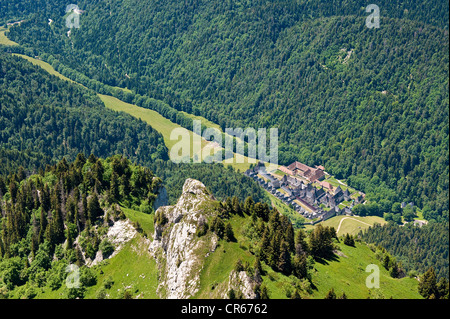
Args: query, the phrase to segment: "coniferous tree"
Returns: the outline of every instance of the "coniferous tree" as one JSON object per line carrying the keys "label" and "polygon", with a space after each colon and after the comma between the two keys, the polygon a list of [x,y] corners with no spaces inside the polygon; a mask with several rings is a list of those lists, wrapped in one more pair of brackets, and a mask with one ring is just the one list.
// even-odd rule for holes
{"label": "coniferous tree", "polygon": [[446,277],[442,277],[439,281],[437,285],[437,289],[438,293],[440,299],[449,299],[449,282]]}
{"label": "coniferous tree", "polygon": [[254,208],[254,201],[252,197],[250,196],[249,196],[245,199],[244,206],[244,210],[243,208],[244,213],[251,216],[252,214],[253,216]]}
{"label": "coniferous tree", "polygon": [[425,298],[428,299],[435,299],[439,298],[439,292],[437,288],[437,281],[435,272],[433,267],[430,267],[427,272],[424,273],[420,278],[420,280],[418,288],[419,293]]}
{"label": "coniferous tree", "polygon": [[268,228],[265,228],[262,237],[260,252],[260,254],[261,260],[269,264],[269,256],[272,254],[270,242],[269,232]]}
{"label": "coniferous tree", "polygon": [[89,221],[93,224],[96,222],[99,217],[103,215],[103,211],[100,205],[97,193],[95,191],[94,194],[88,199],[87,208],[87,212]]}
{"label": "coniferous tree", "polygon": [[307,256],[304,252],[300,254],[296,254],[293,261],[293,274],[298,278],[307,278],[308,274],[308,269]]}
{"label": "coniferous tree", "polygon": [[306,240],[306,235],[305,233],[301,228],[297,233],[295,237],[295,250],[297,255],[303,254],[308,254],[309,252],[309,248],[308,244]]}
{"label": "coniferous tree", "polygon": [[291,260],[291,256],[289,252],[289,247],[287,242],[283,240],[280,249],[280,254],[278,258],[277,269],[286,275],[290,275],[290,274],[292,270]]}
{"label": "coniferous tree", "polygon": [[230,241],[236,241],[232,227],[229,221],[225,226],[224,235],[225,240]]}
{"label": "coniferous tree", "polygon": [[232,201],[232,203],[233,213],[238,215],[242,215],[242,212],[241,205],[238,198],[235,196],[233,196]]}
{"label": "coniferous tree", "polygon": [[120,194],[119,187],[119,177],[116,172],[113,172],[111,176],[110,186],[109,193],[109,198],[112,203],[116,203],[119,199]]}

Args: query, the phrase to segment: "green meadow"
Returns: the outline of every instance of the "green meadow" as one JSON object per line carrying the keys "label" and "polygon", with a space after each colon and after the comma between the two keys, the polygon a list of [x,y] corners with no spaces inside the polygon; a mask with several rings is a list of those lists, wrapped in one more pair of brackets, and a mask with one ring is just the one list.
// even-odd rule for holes
{"label": "green meadow", "polygon": [[360,231],[364,230],[377,223],[382,225],[387,222],[382,218],[377,216],[367,216],[363,217],[357,216],[350,216],[340,215],[331,218],[321,223],[324,226],[329,226],[335,228],[338,236],[344,235],[348,233],[352,235],[357,235]]}
{"label": "green meadow", "polygon": [[0,27],[0,45],[11,46],[16,46],[19,44],[15,42],[8,39],[8,36],[7,38],[6,33],[8,30],[2,27]]}

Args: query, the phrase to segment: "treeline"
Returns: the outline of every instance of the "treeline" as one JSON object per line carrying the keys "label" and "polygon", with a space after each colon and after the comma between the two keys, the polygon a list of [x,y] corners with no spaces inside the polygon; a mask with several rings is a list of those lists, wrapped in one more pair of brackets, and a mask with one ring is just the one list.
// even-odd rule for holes
{"label": "treeline", "polygon": [[310,279],[309,271],[314,263],[314,260],[327,259],[333,256],[333,251],[336,247],[333,242],[333,239],[337,239],[336,230],[332,227],[325,227],[320,224],[315,227],[308,235],[304,230],[300,229],[294,232],[292,224],[286,216],[281,214],[275,209],[271,209],[267,204],[255,202],[249,196],[241,206],[240,210],[251,217],[251,221],[244,234],[257,246],[257,255],[262,263],[264,262],[273,269],[288,275],[292,274],[299,278]]}
{"label": "treeline", "polygon": [[367,193],[369,200],[378,201],[384,198],[394,202],[412,201],[422,208],[427,219],[448,219],[448,34],[448,3],[428,1],[426,5],[413,1],[392,4],[388,1],[379,4],[384,26],[376,30],[365,27],[365,3],[330,3],[302,1],[239,3],[218,1],[181,3],[174,1],[149,5],[146,1],[114,1],[108,4],[97,1],[78,3],[86,12],[81,17],[81,29],[73,29],[69,39],[63,17],[56,17],[51,27],[43,17],[36,16],[10,32],[12,39],[38,52],[50,54],[63,65],[105,85],[126,87],[134,91],[135,95],[122,94],[125,100],[132,97],[134,102],[163,110],[172,120],[184,126],[187,119],[176,111],[184,111],[205,117],[223,127],[278,127],[280,135],[280,163],[287,164],[297,159],[310,165],[323,164],[327,170],[338,178],[347,178],[350,185]]}
{"label": "treeline", "polygon": [[267,197],[262,188],[251,179],[236,171],[231,166],[225,167],[222,163],[210,164],[203,163],[201,164],[192,164],[184,163],[178,164],[168,161],[157,160],[149,166],[155,174],[163,180],[168,192],[169,198],[169,204],[173,204],[177,201],[181,194],[184,181],[188,178],[200,180],[214,195],[218,200],[225,201],[227,197],[237,197],[238,200],[243,202],[248,196],[252,196],[255,201],[260,202],[267,202]]}
{"label": "treeline", "polygon": [[21,297],[32,298],[36,293],[35,288],[47,286],[54,290],[59,288],[68,274],[65,270],[66,266],[73,263],[81,267],[83,289],[70,288],[65,292],[67,298],[83,297],[85,287],[95,284],[95,278],[89,279],[93,272],[84,266],[89,259],[93,260],[100,249],[104,257],[114,252],[114,246],[102,236],[115,221],[126,218],[118,204],[128,207],[136,206],[147,212],[152,212],[152,204],[161,181],[152,174],[149,169],[131,164],[129,160],[119,155],[103,160],[91,155],[87,158],[80,153],[71,164],[64,159],[54,166],[47,166],[45,171],[27,178],[22,168],[6,179],[0,178],[1,195],[0,200],[1,213],[0,218],[0,292],[2,297],[8,296],[16,287],[25,285]]}
{"label": "treeline", "polygon": [[434,268],[437,278],[449,278],[449,228],[448,223],[429,223],[421,227],[415,226],[411,222],[401,227],[391,222],[382,226],[377,224],[360,233],[361,239],[366,242],[382,246],[401,263],[406,272],[412,271],[421,274],[426,272],[430,267]]}

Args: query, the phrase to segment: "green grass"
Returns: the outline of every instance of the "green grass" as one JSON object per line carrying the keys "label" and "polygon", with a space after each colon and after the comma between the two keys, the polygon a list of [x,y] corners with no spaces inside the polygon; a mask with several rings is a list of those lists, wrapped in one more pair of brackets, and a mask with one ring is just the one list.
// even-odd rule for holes
{"label": "green grass", "polygon": [[[106,265],[100,265],[98,268],[97,284],[89,288],[86,294],[86,298],[96,298],[96,294],[102,287],[105,280],[110,276],[114,283],[111,289],[107,290],[110,299],[116,299],[121,297],[126,287],[130,287],[129,290],[134,297],[138,296],[143,299],[157,299],[156,289],[158,285],[157,276],[158,271],[156,261],[148,254],[148,244],[142,241],[142,237],[138,236],[126,244],[124,248],[115,256],[107,261]],[[100,275],[100,269],[104,273]]]}
{"label": "green grass", "polygon": [[[134,298],[138,296],[142,299],[157,299],[156,289],[158,284],[157,277],[158,270],[155,260],[148,254],[148,243],[143,241],[143,237],[139,235],[124,245],[124,246],[117,255],[100,263],[100,264],[91,268],[96,272],[97,282],[94,286],[88,287],[85,294],[85,299],[96,299],[98,293],[103,287],[104,283],[107,278],[111,278],[113,282],[112,288],[106,290],[107,295],[107,299],[115,299],[122,298],[126,287]],[[38,289],[38,293],[35,299],[66,299],[66,292],[65,283],[58,289],[53,291],[48,287]]]}
{"label": "green grass", "polygon": [[7,32],[7,29],[0,27],[0,45],[11,46],[18,46],[19,44],[15,42],[8,39],[5,33]]}
{"label": "green grass", "polygon": [[[186,131],[189,135],[189,144],[193,137],[193,132],[187,130],[183,128],[179,125],[172,122],[155,111],[124,102],[114,97],[105,95],[98,94],[98,95],[104,103],[107,108],[117,111],[127,113],[133,116],[142,120],[151,126],[163,135],[164,141],[169,150],[176,144],[177,144],[178,140],[171,140],[170,138],[171,134],[174,129],[181,129]],[[204,147],[208,142],[202,139],[201,147]],[[190,154],[192,158],[193,155],[193,150],[191,147]]]}
{"label": "green grass", "polygon": [[[349,299],[364,299],[369,297],[369,290],[372,296],[375,294],[381,295],[387,298],[393,297],[395,299],[422,299],[417,290],[418,282],[416,279],[407,277],[400,279],[391,278],[388,271],[383,268],[380,261],[376,259],[375,255],[368,246],[357,242],[355,247],[350,247],[340,243],[338,245],[345,256],[338,256],[335,260],[327,261],[323,263],[316,263],[312,282],[317,289],[313,291],[312,298],[323,298],[332,287],[339,297],[344,291]],[[365,271],[367,266],[371,264],[378,265],[380,272],[380,288],[372,288],[370,289],[366,287],[366,279],[371,273]]]}
{"label": "green grass", "polygon": [[223,298],[223,293],[227,293],[225,287],[228,282],[230,273],[234,268],[238,259],[242,261],[246,261],[253,265],[254,261],[254,256],[240,247],[239,243],[233,242],[227,242],[222,240],[214,253],[213,253],[205,259],[205,262],[200,275],[200,285],[198,293],[193,297],[203,299],[218,298]]}
{"label": "green grass", "polygon": [[138,222],[145,233],[150,237],[154,232],[154,214],[148,214],[137,211],[127,208],[122,207],[123,213],[124,211],[125,216],[133,222]]}
{"label": "green grass", "polygon": [[[362,230],[367,229],[371,225],[378,223],[383,225],[387,222],[382,218],[377,216],[368,216],[364,217],[339,215],[320,223],[324,226],[328,226],[333,227],[338,231],[336,235],[340,236],[348,233],[352,235],[356,235]],[[340,222],[341,224],[340,229],[339,226]]]}
{"label": "green grass", "polygon": [[203,125],[207,126],[209,128],[213,128],[218,129],[221,133],[222,131],[221,126],[217,124],[213,122],[212,122],[201,116],[197,116],[183,111],[181,111],[182,114],[189,118],[193,120],[200,120],[202,124]]}
{"label": "green grass", "polygon": [[18,56],[29,61],[29,62],[40,67],[49,73],[56,76],[61,79],[65,81],[70,81],[68,82],[76,83],[82,86],[82,85],[76,82],[75,82],[56,71],[50,64],[41,60],[24,55],[20,54],[15,54],[15,53],[12,55]]}

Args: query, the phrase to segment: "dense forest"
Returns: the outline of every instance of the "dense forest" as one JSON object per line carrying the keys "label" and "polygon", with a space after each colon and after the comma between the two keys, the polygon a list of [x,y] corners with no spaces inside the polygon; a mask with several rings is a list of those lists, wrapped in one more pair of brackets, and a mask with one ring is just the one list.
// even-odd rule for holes
{"label": "dense forest", "polygon": [[[321,164],[337,178],[347,178],[350,185],[367,193],[371,201],[385,199],[392,202],[412,201],[424,210],[424,216],[429,219],[448,219],[448,3],[409,1],[400,3],[389,1],[378,3],[383,23],[378,30],[365,27],[365,3],[294,1],[236,2],[232,1],[154,2],[129,0],[125,1],[81,1],[78,6],[85,11],[80,18],[81,28],[72,30],[68,38],[63,16],[54,11],[44,16],[35,14],[19,26],[12,27],[8,36],[24,46],[88,77],[104,85],[127,87],[135,93],[122,95],[140,105],[149,97],[170,107],[171,118],[184,125],[187,119],[176,115],[175,111],[184,111],[205,117],[223,127],[278,127],[280,134],[280,162],[285,165],[296,159],[311,165]],[[48,18],[55,22],[48,25]]]}
{"label": "dense forest", "polygon": [[[115,248],[107,239],[100,241],[101,233],[107,231],[108,225],[118,220],[124,219],[125,215],[118,204],[128,207],[136,206],[147,212],[152,212],[151,206],[156,196],[156,192],[162,181],[154,177],[149,169],[131,164],[129,160],[119,155],[103,160],[92,155],[87,158],[82,154],[78,154],[75,161],[69,164],[64,158],[57,165],[47,166],[46,170],[27,178],[23,170],[19,170],[11,175],[4,181],[0,179],[1,198],[0,247],[0,271],[2,279],[0,283],[0,297],[4,297],[17,286],[26,285],[23,294],[28,298],[33,298],[34,288],[49,285],[54,289],[59,288],[67,275],[65,268],[70,263],[75,263],[80,267],[84,265],[87,259],[94,259],[98,250],[110,255]],[[80,297],[84,289],[73,289],[69,288],[67,298]],[[83,267],[81,281],[89,280],[92,271],[87,267]]]}
{"label": "dense forest", "polygon": [[382,246],[393,255],[401,262],[406,271],[414,271],[417,273],[425,273],[431,266],[435,270],[437,278],[449,278],[449,229],[448,223],[432,223],[419,227],[409,223],[401,227],[392,222],[382,226],[378,224],[360,233],[361,239],[366,242]]}
{"label": "dense forest", "polygon": [[174,164],[168,160],[168,152],[161,135],[142,121],[126,114],[112,111],[106,108],[98,97],[92,92],[77,85],[65,82],[24,60],[4,53],[0,53],[0,125],[2,129],[0,134],[0,153],[3,160],[0,164],[0,175],[6,176],[21,166],[29,173],[38,172],[39,168],[44,169],[47,164],[53,164],[64,157],[68,160],[73,160],[79,152],[104,157],[121,154],[133,161],[151,168],[159,177],[163,178],[169,195],[169,202],[173,203],[179,196],[185,179],[196,178],[203,181],[218,199],[236,196],[242,201],[251,194],[257,201],[264,201],[265,197],[262,189],[252,180],[222,165],[214,165]]}
{"label": "dense forest", "polygon": [[[82,88],[78,85],[65,82],[26,61],[22,58],[0,53],[0,125],[2,129],[0,134],[0,147],[9,151],[2,151],[8,153],[13,160],[2,161],[2,176],[5,172],[3,165],[10,169],[14,162],[19,165],[26,162],[25,158],[36,158],[34,162],[49,159],[53,161],[59,161],[63,156],[72,161],[79,152],[105,157],[117,154],[128,156],[133,161],[149,162],[157,158],[168,160],[167,151],[162,136],[145,123],[125,114],[120,114],[106,109],[100,99],[92,92]],[[18,152],[29,154],[20,156]],[[22,166],[31,168],[30,164]],[[12,150],[16,151],[16,157]]]}

